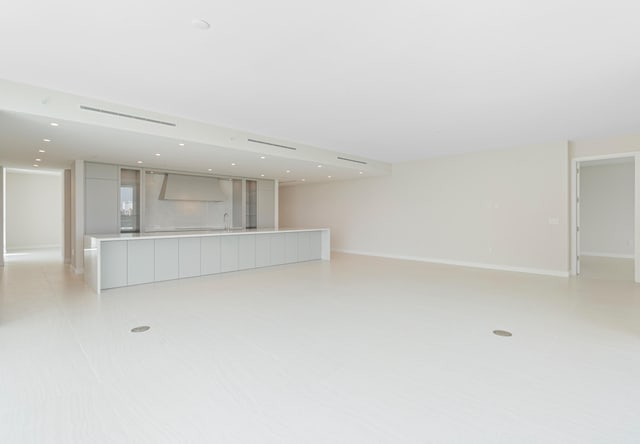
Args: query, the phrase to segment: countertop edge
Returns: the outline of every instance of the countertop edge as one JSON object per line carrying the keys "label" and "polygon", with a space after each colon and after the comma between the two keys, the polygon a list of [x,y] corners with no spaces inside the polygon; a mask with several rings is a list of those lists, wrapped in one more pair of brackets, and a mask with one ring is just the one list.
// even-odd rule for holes
{"label": "countertop edge", "polygon": [[87,238],[93,239],[99,242],[108,241],[131,240],[146,240],[172,238],[210,237],[216,236],[270,234],[297,232],[320,231],[330,231],[330,228],[292,228],[288,229],[260,229],[212,232],[187,232],[165,233],[133,233],[129,234],[125,233],[116,235],[86,235]]}

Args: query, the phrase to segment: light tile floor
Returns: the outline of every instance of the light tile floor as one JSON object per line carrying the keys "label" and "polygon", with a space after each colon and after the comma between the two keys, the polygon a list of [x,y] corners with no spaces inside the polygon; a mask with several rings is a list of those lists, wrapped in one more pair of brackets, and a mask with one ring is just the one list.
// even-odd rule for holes
{"label": "light tile floor", "polygon": [[[640,435],[640,287],[632,282],[582,278],[567,279],[339,254],[330,262],[312,262],[111,290],[98,297],[50,254],[11,255],[0,276],[0,443],[639,443]],[[491,334],[495,328],[513,331],[510,339]],[[151,325],[147,333],[130,333],[131,327]]]}
{"label": "light tile floor", "polygon": [[592,279],[619,280],[634,281],[634,260],[622,258],[610,258],[594,256],[583,256],[581,258],[581,270],[580,277]]}

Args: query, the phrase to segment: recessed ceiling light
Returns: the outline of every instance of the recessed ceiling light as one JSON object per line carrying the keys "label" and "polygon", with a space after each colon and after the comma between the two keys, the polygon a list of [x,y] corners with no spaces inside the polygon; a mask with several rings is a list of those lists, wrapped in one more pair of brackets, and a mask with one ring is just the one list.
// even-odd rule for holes
{"label": "recessed ceiling light", "polygon": [[158,153],[155,153],[155,156],[159,156],[162,154]]}
{"label": "recessed ceiling light", "polygon": [[316,166],[319,168],[322,168],[324,166],[320,164]]}
{"label": "recessed ceiling light", "polygon": [[290,173],[291,171],[290,170],[286,170],[286,173]]}
{"label": "recessed ceiling light", "polygon": [[260,159],[266,159],[266,156],[260,156]]}
{"label": "recessed ceiling light", "polygon": [[40,162],[42,160],[40,158],[36,158],[35,160],[36,162]]}
{"label": "recessed ceiling light", "polygon": [[154,174],[154,171],[149,171],[149,174]]}
{"label": "recessed ceiling light", "polygon": [[51,142],[51,140],[46,138],[44,138],[43,141],[46,142]]}
{"label": "recessed ceiling light", "polygon": [[183,143],[179,143],[179,146],[183,147],[185,144]]}
{"label": "recessed ceiling light", "polygon": [[210,172],[213,170],[210,168],[207,170]]}
{"label": "recessed ceiling light", "polygon": [[39,165],[38,164],[34,164],[31,166],[35,167],[39,167]]}
{"label": "recessed ceiling light", "polygon": [[52,122],[51,121],[50,126],[55,127],[59,126],[59,124],[55,122]]}
{"label": "recessed ceiling light", "polygon": [[363,173],[363,171],[360,171],[359,174],[362,175]]}
{"label": "recessed ceiling light", "polygon": [[266,175],[262,174],[259,176],[263,177]]}
{"label": "recessed ceiling light", "polygon": [[330,178],[328,179],[330,179],[333,177],[330,175],[326,177]]}
{"label": "recessed ceiling light", "polygon": [[236,166],[236,163],[231,163],[231,166]]}
{"label": "recessed ceiling light", "polygon": [[192,26],[198,29],[203,30],[207,30],[209,29],[211,25],[206,21],[201,19],[193,19],[191,23],[192,23]]}
{"label": "recessed ceiling light", "polygon": [[305,180],[307,180],[303,178],[303,179],[300,180],[304,182]]}
{"label": "recessed ceiling light", "polygon": [[40,153],[44,153],[47,152],[43,149],[39,149],[38,152]]}
{"label": "recessed ceiling light", "polygon": [[138,164],[142,164],[144,162],[140,160],[137,161]]}

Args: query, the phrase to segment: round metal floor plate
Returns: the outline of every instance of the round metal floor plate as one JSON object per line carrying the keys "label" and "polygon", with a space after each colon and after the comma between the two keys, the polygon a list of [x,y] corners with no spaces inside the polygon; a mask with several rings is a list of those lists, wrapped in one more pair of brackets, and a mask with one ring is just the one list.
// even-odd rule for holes
{"label": "round metal floor plate", "polygon": [[494,330],[493,332],[494,334],[499,336],[508,337],[512,336],[512,333],[508,331],[504,330]]}
{"label": "round metal floor plate", "polygon": [[139,326],[137,327],[133,328],[132,327],[131,332],[137,333],[138,332],[144,332],[149,330],[151,328],[148,326]]}

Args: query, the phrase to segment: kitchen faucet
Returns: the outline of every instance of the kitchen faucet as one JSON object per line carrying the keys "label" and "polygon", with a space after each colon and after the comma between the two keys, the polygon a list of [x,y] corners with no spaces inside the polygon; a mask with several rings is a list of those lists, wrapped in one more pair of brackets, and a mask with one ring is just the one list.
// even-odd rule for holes
{"label": "kitchen faucet", "polygon": [[228,221],[229,214],[228,213],[224,213],[223,220],[224,218],[224,229],[229,232],[231,227],[229,222]]}

